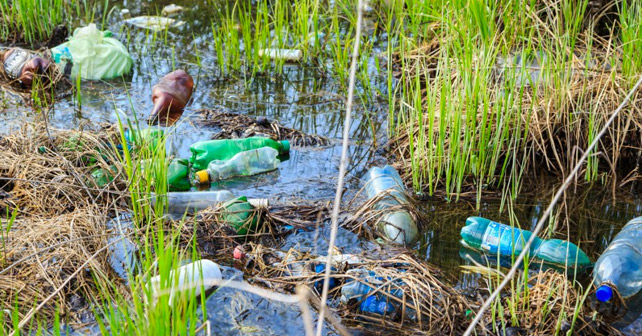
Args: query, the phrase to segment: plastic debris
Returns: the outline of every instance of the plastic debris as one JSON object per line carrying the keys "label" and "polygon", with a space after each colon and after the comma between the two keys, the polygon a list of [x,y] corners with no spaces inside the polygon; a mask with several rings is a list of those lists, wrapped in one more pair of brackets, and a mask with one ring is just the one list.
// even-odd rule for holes
{"label": "plastic debris", "polygon": [[[381,210],[392,207],[397,207],[408,203],[404,190],[403,184],[399,175],[393,167],[387,165],[383,168],[373,167],[367,172],[366,177],[365,191],[368,198],[372,199],[387,192],[375,205],[376,209]],[[385,213],[381,218],[377,226],[378,230],[385,238],[398,244],[409,245],[416,241],[418,237],[418,229],[416,223],[408,211],[401,209],[396,211]]]}
{"label": "plastic debris", "polygon": [[183,6],[179,6],[174,4],[172,4],[165,6],[162,10],[161,15],[165,16],[170,17],[176,16],[184,10]]}
{"label": "plastic debris", "polygon": [[[492,254],[498,254],[502,256],[518,255],[522,252],[527,241],[531,238],[532,232],[492,221],[488,219],[480,217],[469,217],[466,221],[466,226],[461,229],[461,235],[465,244],[474,249],[479,249]],[[558,239],[549,239],[547,240],[536,238],[530,249],[530,256],[547,263],[581,268],[590,266],[591,262],[587,255],[578,247],[572,243]]]}
{"label": "plastic debris", "polygon": [[237,154],[241,152],[256,149],[267,146],[278,150],[280,154],[285,154],[289,152],[290,146],[288,140],[276,141],[268,138],[258,137],[250,137],[252,138],[217,140],[202,141],[193,144],[190,148],[192,154],[190,161],[194,170],[198,171],[205,170],[211,161],[216,160],[229,160]]}
{"label": "plastic debris", "polygon": [[3,70],[10,80],[16,80],[26,87],[31,87],[35,78],[39,77],[46,81],[46,76],[41,76],[47,73],[46,72],[50,65],[50,61],[43,58],[37,54],[20,48],[12,48],[5,52],[2,60],[3,62]]}
{"label": "plastic debris", "polygon": [[132,25],[139,28],[148,29],[156,32],[161,31],[174,27],[178,27],[184,24],[184,22],[169,18],[165,17],[157,16],[139,16],[125,20],[125,23]]}
{"label": "plastic debris", "polygon": [[200,260],[170,271],[168,278],[163,278],[159,275],[152,278],[149,283],[149,288],[152,294],[151,306],[155,305],[162,293],[162,288],[166,286],[169,290],[169,297],[168,304],[171,308],[181,295],[188,295],[193,289],[198,297],[201,293],[201,286],[206,291],[213,286],[203,280],[220,280],[222,277],[220,268],[217,264],[209,260]]}
{"label": "plastic debris", "polygon": [[301,60],[303,56],[302,51],[297,49],[261,49],[258,53],[260,57],[266,56],[274,60],[283,60],[293,62],[297,62]]}
{"label": "plastic debris", "polygon": [[280,161],[277,157],[279,153],[277,150],[270,147],[262,147],[262,148],[241,152],[237,154],[229,160],[214,160],[210,162],[207,169],[195,173],[194,184],[203,184],[218,180],[222,180],[237,176],[250,176],[274,170],[278,168]]}
{"label": "plastic debris", "polygon": [[185,107],[190,99],[192,94],[194,84],[193,79],[188,73],[183,70],[176,70],[164,76],[152,89],[152,100],[154,104],[149,121],[152,125],[158,123],[165,127],[173,124],[179,119],[183,112]]}

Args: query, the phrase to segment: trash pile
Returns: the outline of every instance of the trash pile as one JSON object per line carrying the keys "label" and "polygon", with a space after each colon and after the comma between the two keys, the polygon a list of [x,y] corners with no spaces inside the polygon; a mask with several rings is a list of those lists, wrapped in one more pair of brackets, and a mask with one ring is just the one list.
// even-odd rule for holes
{"label": "trash pile", "polygon": [[[330,279],[330,305],[338,310],[343,317],[343,322],[358,325],[374,325],[388,332],[401,332],[405,334],[425,332],[432,334],[455,335],[463,331],[466,311],[469,307],[461,295],[440,279],[445,277],[439,270],[408,254],[400,254],[387,260],[372,260],[365,256],[340,254],[332,256],[332,275]],[[245,253],[239,256],[243,263],[245,272],[250,276],[248,281],[278,291],[293,292],[297,284],[307,284],[317,295],[321,291],[326,262],[325,257],[318,257],[292,250],[285,252],[258,244],[251,243],[244,246]]]}

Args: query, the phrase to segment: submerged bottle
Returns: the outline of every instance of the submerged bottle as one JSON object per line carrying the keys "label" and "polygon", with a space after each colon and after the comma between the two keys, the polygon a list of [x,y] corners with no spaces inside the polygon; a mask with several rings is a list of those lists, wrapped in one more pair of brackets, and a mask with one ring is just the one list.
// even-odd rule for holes
{"label": "submerged bottle", "polygon": [[[169,275],[164,284],[169,290],[169,297],[168,304],[170,307],[174,305],[180,295],[186,295],[193,290],[195,291],[195,296],[201,295],[201,286],[205,291],[214,286],[206,281],[209,280],[218,280],[222,279],[221,270],[217,264],[209,260],[199,260],[170,271]],[[163,283],[161,276],[159,275],[150,279],[149,286],[152,298],[151,305],[155,305],[160,295]]]}
{"label": "submerged bottle", "polygon": [[594,284],[598,287],[596,291],[596,296],[599,301],[604,302],[608,302],[613,296],[613,292],[617,291],[622,298],[627,299],[631,298],[642,290],[642,217],[638,217],[629,221],[619,233],[615,237],[597,261],[593,270],[594,278]]}
{"label": "submerged bottle", "polygon": [[[524,250],[524,246],[532,235],[532,232],[492,221],[488,219],[480,217],[469,217],[466,221],[466,225],[460,231],[464,244],[474,249],[482,250],[489,253],[504,256],[518,255]],[[579,268],[587,267],[591,265],[590,259],[581,249],[574,244],[560,239],[551,239],[545,240],[537,237],[529,249],[530,256],[547,263],[562,265]]]}
{"label": "submerged bottle", "polygon": [[[383,168],[373,167],[367,172],[366,177],[365,191],[369,200],[384,192],[389,193],[376,203],[375,208],[379,210],[401,205],[408,203],[401,178],[397,172],[393,167],[387,165]],[[399,244],[410,245],[418,238],[418,228],[412,216],[406,210],[398,210],[387,213],[382,216],[378,225],[378,229],[384,237]]]}
{"label": "submerged bottle", "polygon": [[249,176],[277,169],[280,161],[277,157],[279,153],[276,149],[269,147],[262,147],[262,148],[241,152],[235,155],[230,160],[214,160],[210,162],[207,169],[196,172],[194,184],[204,184],[213,181],[226,179],[237,176]]}
{"label": "submerged bottle", "polygon": [[3,63],[3,70],[10,80],[16,80],[26,87],[31,87],[35,78],[39,76],[44,80],[46,80],[46,73],[51,64],[51,62],[35,54],[20,48],[13,48],[5,52],[2,59]]}
{"label": "submerged bottle", "polygon": [[[351,280],[341,287],[341,296],[340,301],[344,304],[349,304],[352,302],[359,302],[359,310],[365,313],[384,315],[393,315],[398,311],[400,304],[392,297],[403,299],[404,292],[402,288],[405,284],[400,280],[389,281],[392,279],[382,277],[371,271],[359,268],[349,270],[345,273],[360,280]],[[410,308],[407,313],[411,315]],[[373,293],[378,289],[378,293]]]}
{"label": "submerged bottle", "polygon": [[233,157],[240,152],[247,151],[264,147],[270,147],[275,149],[281,154],[288,154],[290,147],[288,140],[277,141],[263,137],[249,137],[251,138],[216,140],[202,141],[193,144],[190,148],[192,154],[190,161],[194,170],[198,171],[207,169],[208,164],[214,160],[227,160]]}
{"label": "submerged bottle", "polygon": [[194,83],[192,77],[186,72],[182,70],[176,70],[164,76],[152,89],[152,99],[154,106],[149,120],[149,124],[154,125],[158,123],[163,126],[168,126],[174,124],[181,116],[185,107],[190,99],[192,94]]}

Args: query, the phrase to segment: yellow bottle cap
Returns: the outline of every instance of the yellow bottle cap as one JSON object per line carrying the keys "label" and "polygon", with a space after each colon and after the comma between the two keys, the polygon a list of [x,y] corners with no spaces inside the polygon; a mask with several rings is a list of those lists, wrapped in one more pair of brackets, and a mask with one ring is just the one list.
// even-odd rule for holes
{"label": "yellow bottle cap", "polygon": [[195,181],[201,184],[208,183],[209,181],[209,176],[207,170],[202,170],[195,173]]}

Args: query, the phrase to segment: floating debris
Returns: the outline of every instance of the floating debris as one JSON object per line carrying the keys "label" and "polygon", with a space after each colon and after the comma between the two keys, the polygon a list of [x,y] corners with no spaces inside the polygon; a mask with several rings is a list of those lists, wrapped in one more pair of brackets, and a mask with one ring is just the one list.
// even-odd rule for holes
{"label": "floating debris", "polygon": [[259,57],[266,56],[274,60],[283,60],[291,62],[297,62],[301,60],[303,56],[302,51],[297,49],[260,49],[258,53]]}
{"label": "floating debris", "polygon": [[238,114],[206,109],[203,109],[197,112],[201,115],[201,124],[205,126],[220,127],[221,131],[211,137],[214,139],[222,139],[243,138],[257,136],[265,136],[275,140],[288,140],[292,145],[299,146],[326,146],[330,144],[330,140],[328,138],[314,134],[310,135],[298,130],[280,125],[278,122],[264,117],[253,118],[243,114]]}
{"label": "floating debris", "polygon": [[180,6],[173,4],[172,4],[165,6],[162,10],[161,15],[169,17],[173,17],[176,16],[181,13],[184,9],[182,6]]}
{"label": "floating debris", "polygon": [[184,22],[169,18],[157,16],[139,16],[125,20],[125,23],[132,25],[139,28],[148,29],[156,32],[165,30],[169,28],[177,27],[182,26]]}

